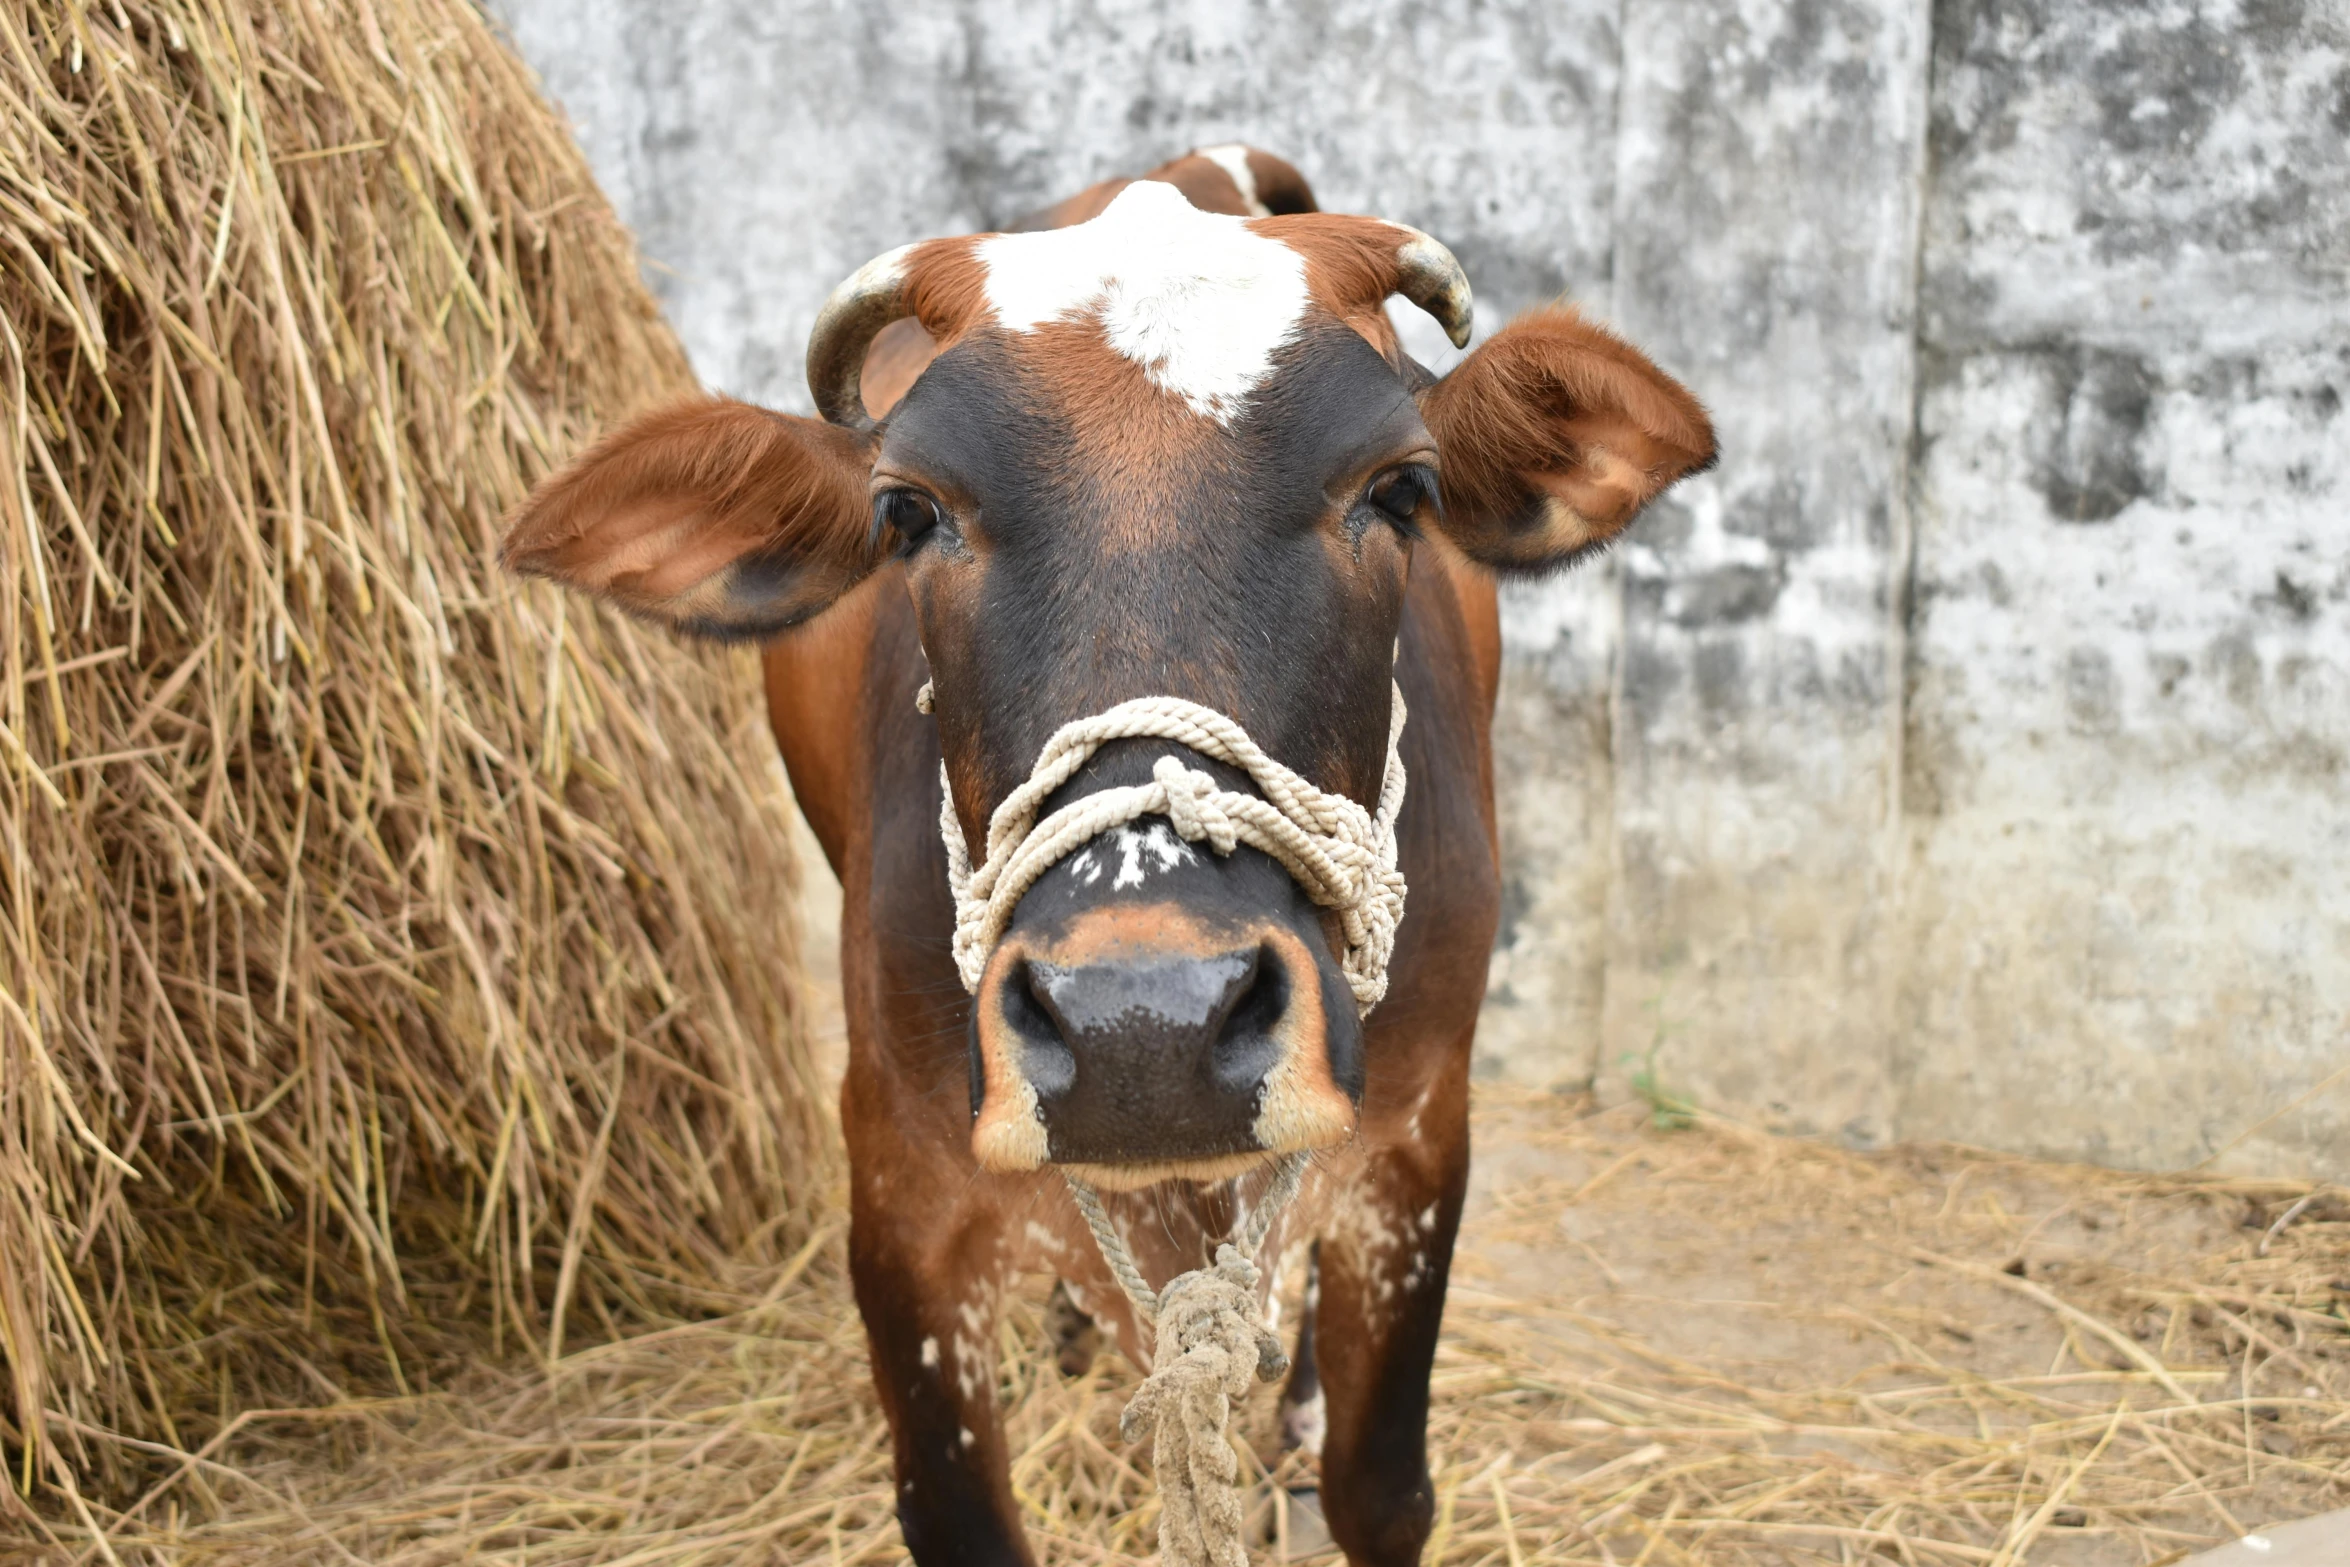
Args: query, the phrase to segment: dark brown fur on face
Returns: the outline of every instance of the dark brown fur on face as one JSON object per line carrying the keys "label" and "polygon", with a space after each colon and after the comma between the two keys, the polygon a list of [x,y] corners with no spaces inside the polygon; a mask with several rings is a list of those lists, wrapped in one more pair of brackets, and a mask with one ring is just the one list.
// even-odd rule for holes
{"label": "dark brown fur on face", "polygon": [[[1567,310],[1542,311],[1503,331],[1437,384],[1405,360],[1384,315],[1396,229],[1365,219],[1254,218],[1303,254],[1319,324],[1295,350],[1372,398],[1282,405],[1276,429],[1325,433],[1416,407],[1441,469],[1442,516],[1367,538],[1329,527],[1322,558],[1234,574],[1235,555],[1180,555],[1183,533],[1262,525],[1263,483],[1304,469],[1284,458],[1242,480],[1208,430],[1172,429],[1140,377],[1069,322],[1025,337],[1009,369],[1044,378],[1029,405],[1067,408],[1060,477],[1084,488],[1090,554],[1062,559],[1077,585],[1013,598],[1076,621],[1118,604],[1120,570],[1168,596],[1153,615],[1127,610],[1116,646],[1099,627],[1061,625],[1112,679],[1183,685],[1237,712],[1282,682],[1245,636],[1176,657],[1183,636],[1247,603],[1250,580],[1312,570],[1345,590],[1297,622],[1323,637],[1298,664],[1365,677],[1300,705],[1368,724],[1360,758],[1296,740],[1294,763],[1363,799],[1375,785],[1388,665],[1410,708],[1401,746],[1411,785],[1397,828],[1409,894],[1384,1001],[1361,1028],[1363,1075],[1353,1137],[1318,1153],[1299,1201],[1273,1234],[1269,1258],[1318,1240],[1319,1287],[1291,1396],[1327,1399],[1320,1476],[1331,1531],[1356,1567],[1416,1564],[1434,1518],[1424,1439],[1432,1362],[1468,1165],[1468,1059],[1500,899],[1489,728],[1500,659],[1495,589],[1487,569],[1545,570],[1605,541],[1671,481],[1712,458],[1704,410],[1636,351]],[[1149,1348],[1054,1171],[985,1170],[975,1156],[967,1043],[974,1013],[947,951],[953,920],[938,824],[942,728],[959,744],[1072,715],[1008,709],[1103,696],[1029,670],[993,700],[955,699],[985,672],[955,624],[978,614],[984,574],[935,560],[889,561],[893,538],[871,524],[876,442],[823,425],[712,401],[652,415],[598,445],[519,508],[503,557],[693,634],[774,636],[764,651],[769,714],[801,807],[843,885],[842,980],[849,1040],[841,1119],[850,1154],[851,1268],[895,1455],[899,1519],[920,1567],[1029,1563],[995,1394],[996,1303],[1017,1273],[1051,1271],[1065,1282],[1064,1338],[1094,1321],[1140,1360]],[[990,351],[970,241],[923,245],[908,268],[916,313],[873,342],[861,388],[870,414],[887,416],[943,351],[962,345],[897,420],[901,438],[917,433],[927,399],[965,432],[1000,381],[956,387]],[[1220,1178],[1109,1196],[1154,1283],[1198,1264],[1233,1223],[1241,1188]],[[1223,165],[1194,153],[1155,172],[1209,211],[1247,210]],[[1311,197],[1285,163],[1248,153],[1259,200],[1277,212],[1311,212]],[[974,837],[1006,781],[964,766],[955,784]],[[1062,942],[1048,954],[1066,965],[1102,955],[1106,927],[1010,935]],[[1040,216],[1056,224],[1090,217],[1128,182],[1113,181]],[[1184,486],[1232,491],[1168,531]],[[1174,920],[1136,912],[1139,944],[1165,946]],[[919,625],[913,597],[925,573],[950,584]],[[915,690],[937,676],[936,716],[916,714]],[[976,562],[993,546],[981,517],[965,543]]]}

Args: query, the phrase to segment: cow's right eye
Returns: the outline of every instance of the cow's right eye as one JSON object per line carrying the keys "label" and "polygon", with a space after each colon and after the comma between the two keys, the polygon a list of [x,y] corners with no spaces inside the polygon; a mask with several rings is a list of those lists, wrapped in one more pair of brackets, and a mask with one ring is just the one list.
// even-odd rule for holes
{"label": "cow's right eye", "polygon": [[1374,479],[1365,492],[1366,501],[1399,525],[1409,529],[1423,504],[1436,496],[1435,475],[1426,465],[1414,463],[1387,470]]}
{"label": "cow's right eye", "polygon": [[894,488],[883,492],[875,501],[875,526],[877,532],[885,529],[896,532],[905,549],[913,549],[942,521],[942,514],[936,501],[919,491],[903,488]]}

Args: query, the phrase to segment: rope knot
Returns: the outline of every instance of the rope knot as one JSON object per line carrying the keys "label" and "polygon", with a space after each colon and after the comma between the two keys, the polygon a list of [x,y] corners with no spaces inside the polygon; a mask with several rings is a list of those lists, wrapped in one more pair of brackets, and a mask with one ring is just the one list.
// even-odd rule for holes
{"label": "rope knot", "polygon": [[1246,1567],[1238,1459],[1227,1433],[1233,1399],[1245,1396],[1252,1381],[1273,1382],[1289,1369],[1278,1339],[1260,1320],[1258,1298],[1262,1275],[1252,1258],[1268,1243],[1276,1221],[1299,1192],[1307,1160],[1303,1153],[1286,1156],[1234,1242],[1219,1244],[1213,1265],[1182,1274],[1154,1295],[1095,1190],[1064,1171],[1069,1190],[1112,1273],[1152,1334],[1152,1370],[1121,1416],[1121,1433],[1131,1443],[1150,1433],[1162,1501],[1160,1528],[1161,1567]]}
{"label": "rope knot", "polygon": [[[1399,747],[1406,715],[1400,687],[1391,687],[1387,756],[1375,810],[1317,786],[1269,756],[1230,717],[1196,703],[1168,696],[1138,698],[1064,725],[1048,739],[1030,773],[991,813],[984,852],[975,866],[941,762],[940,829],[957,920],[951,947],[961,979],[974,994],[1021,897],[1054,865],[1104,830],[1163,812],[1183,841],[1205,842],[1221,857],[1248,843],[1283,866],[1315,902],[1337,913],[1346,938],[1341,964],[1362,1016],[1379,1003],[1407,889],[1398,862],[1396,827],[1407,781]],[[1044,802],[1079,773],[1099,748],[1118,739],[1170,740],[1247,774],[1258,794],[1223,789],[1210,774],[1166,755],[1154,762],[1151,784],[1099,790],[1043,815]],[[935,689],[926,682],[917,697],[923,712],[933,711]]]}
{"label": "rope knot", "polygon": [[1238,826],[1219,800],[1221,791],[1215,779],[1203,770],[1187,768],[1173,756],[1161,756],[1153,766],[1153,781],[1165,791],[1168,817],[1178,836],[1191,843],[1205,839],[1216,854],[1229,857],[1239,842]]}
{"label": "rope knot", "polygon": [[1276,1380],[1288,1367],[1278,1340],[1257,1318],[1258,1268],[1228,1243],[1219,1247],[1214,1266],[1180,1275],[1160,1294],[1154,1368],[1121,1415],[1121,1432],[1129,1442],[1154,1432],[1153,1454],[1162,1494],[1161,1556],[1164,1567],[1245,1567],[1238,1458],[1227,1435],[1232,1400],[1245,1396],[1253,1382]]}

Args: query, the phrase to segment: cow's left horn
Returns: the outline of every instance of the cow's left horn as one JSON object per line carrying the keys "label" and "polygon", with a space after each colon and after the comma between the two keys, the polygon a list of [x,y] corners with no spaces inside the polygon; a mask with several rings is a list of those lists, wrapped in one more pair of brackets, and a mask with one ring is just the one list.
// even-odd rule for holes
{"label": "cow's left horn", "polygon": [[817,316],[808,344],[805,373],[817,410],[827,421],[860,431],[873,429],[875,421],[862,404],[861,383],[865,357],[876,335],[891,323],[914,313],[904,288],[906,258],[913,245],[891,250],[865,264],[835,289]]}
{"label": "cow's left horn", "polygon": [[1470,284],[1459,262],[1445,245],[1419,230],[1397,224],[1406,237],[1396,252],[1397,279],[1395,290],[1440,322],[1456,349],[1467,346],[1473,325],[1473,304]]}

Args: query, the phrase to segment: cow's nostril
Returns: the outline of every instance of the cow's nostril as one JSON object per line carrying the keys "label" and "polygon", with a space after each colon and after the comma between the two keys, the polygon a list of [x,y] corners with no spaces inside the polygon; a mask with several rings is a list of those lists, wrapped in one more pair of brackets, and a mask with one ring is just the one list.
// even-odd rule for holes
{"label": "cow's nostril", "polygon": [[1254,1095],[1278,1061],[1280,1047],[1276,1030],[1289,1005],[1289,976],[1279,953],[1261,945],[1228,989],[1214,1032],[1209,1065],[1219,1088],[1233,1094]]}
{"label": "cow's nostril", "polygon": [[[974,1059],[985,1057],[975,1098],[975,1146],[1007,1142],[1030,1116],[1046,1132],[1046,1157],[1069,1164],[1106,1165],[1247,1155],[1265,1148],[1257,1129],[1291,1053],[1325,1049],[1318,1027],[1299,1040],[1301,988],[1318,978],[1273,938],[1216,953],[1154,951],[1136,944],[1088,954],[1095,962],[1059,963],[1022,951],[1005,954],[985,991],[974,1039]],[[994,1167],[1013,1168],[1013,1157],[1032,1158],[1037,1152],[1024,1142]],[[991,1104],[1002,1106],[1003,1127],[988,1119]]]}
{"label": "cow's nostril", "polygon": [[1005,1021],[1021,1052],[1021,1068],[1039,1096],[1052,1097],[1066,1092],[1075,1081],[1076,1061],[1067,1039],[1066,1026],[1053,1000],[1053,981],[1065,972],[1052,965],[1024,959],[999,988]]}
{"label": "cow's nostril", "polygon": [[1121,929],[1114,940],[1081,930],[1050,957],[1021,942],[998,950],[972,1014],[973,1148],[984,1168],[1005,1172],[1033,1170],[1048,1162],[1107,1170],[1247,1159],[1263,1153],[1332,1146],[1354,1132],[1360,1089],[1360,1049],[1350,1013],[1334,1031],[1326,999],[1332,980],[1315,951],[1283,929],[1260,927],[1235,942],[1157,940],[1155,927]]}

